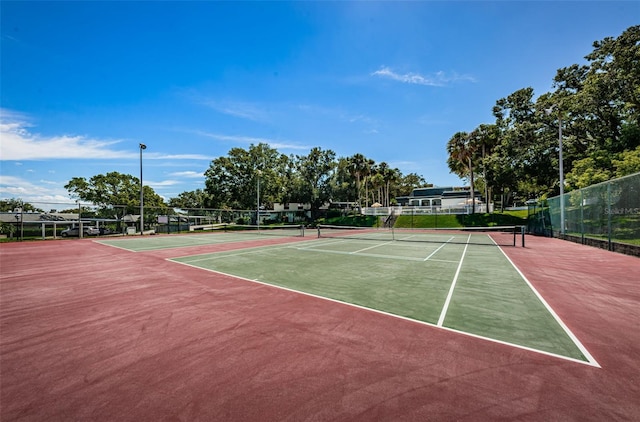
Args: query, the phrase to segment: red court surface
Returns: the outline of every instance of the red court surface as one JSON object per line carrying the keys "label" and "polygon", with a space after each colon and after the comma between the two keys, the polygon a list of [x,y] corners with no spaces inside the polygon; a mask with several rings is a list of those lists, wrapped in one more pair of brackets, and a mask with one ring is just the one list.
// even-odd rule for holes
{"label": "red court surface", "polygon": [[504,249],[600,365],[601,369],[389,316],[169,262],[164,258],[239,246],[223,245],[178,250],[134,253],[84,240],[29,242],[0,245],[0,421],[469,421],[492,420],[544,421],[640,421],[640,259],[553,239],[527,237],[527,248]]}

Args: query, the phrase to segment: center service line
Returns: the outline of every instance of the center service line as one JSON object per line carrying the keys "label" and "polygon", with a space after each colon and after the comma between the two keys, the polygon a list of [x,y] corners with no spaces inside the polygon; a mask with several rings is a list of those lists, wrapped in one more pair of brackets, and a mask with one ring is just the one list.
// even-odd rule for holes
{"label": "center service line", "polygon": [[460,272],[467,249],[469,245],[469,242],[471,235],[469,235],[465,248],[459,262],[458,268],[457,269],[453,280],[447,297],[443,308],[437,324],[438,327],[442,327],[447,311],[449,306],[458,277]]}
{"label": "center service line", "polygon": [[427,261],[441,249],[445,246],[453,239],[454,239],[454,236],[452,236],[452,237],[439,247],[423,260],[426,261]]}

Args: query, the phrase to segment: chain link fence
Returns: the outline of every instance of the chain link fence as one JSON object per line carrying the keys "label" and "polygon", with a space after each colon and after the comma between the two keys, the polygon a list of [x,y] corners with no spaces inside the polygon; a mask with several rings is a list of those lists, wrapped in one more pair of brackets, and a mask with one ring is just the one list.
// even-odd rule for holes
{"label": "chain link fence", "polygon": [[[562,197],[558,196],[549,199],[544,203],[538,203],[530,207],[529,218],[529,232],[548,236],[559,237],[612,250],[627,252],[640,249],[640,172],[621,178],[612,180],[569,192]],[[564,219],[562,214],[561,205],[564,205]]]}

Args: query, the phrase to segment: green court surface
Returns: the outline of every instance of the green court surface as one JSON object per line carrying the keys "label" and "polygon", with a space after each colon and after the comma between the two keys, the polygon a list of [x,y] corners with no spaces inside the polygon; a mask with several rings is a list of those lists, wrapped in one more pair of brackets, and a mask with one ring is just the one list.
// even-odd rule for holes
{"label": "green court surface", "polygon": [[235,231],[227,232],[212,231],[210,232],[201,232],[197,234],[179,235],[132,236],[95,240],[99,243],[132,251],[138,252],[186,247],[207,245],[228,243],[261,240],[280,237],[283,238],[292,237],[292,232],[260,232],[256,231],[234,232]]}
{"label": "green court surface", "polygon": [[490,245],[359,240],[349,239],[316,239],[309,241],[174,258],[175,262],[366,308],[535,351],[589,364],[597,365],[586,350],[506,256],[499,247]]}

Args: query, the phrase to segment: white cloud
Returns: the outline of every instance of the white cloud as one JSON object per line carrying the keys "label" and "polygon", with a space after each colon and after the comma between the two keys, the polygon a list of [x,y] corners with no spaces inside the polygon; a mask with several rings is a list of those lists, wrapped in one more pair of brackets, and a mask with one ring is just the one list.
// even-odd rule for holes
{"label": "white cloud", "polygon": [[309,150],[312,148],[308,146],[301,145],[282,143],[275,142],[271,141],[270,143],[269,141],[269,146],[276,149],[297,150]]}
{"label": "white cloud", "polygon": [[266,138],[262,138],[245,136],[238,136],[217,134],[200,131],[194,131],[194,133],[217,140],[248,144],[255,144],[264,143],[273,148],[291,149],[298,150],[307,150],[311,147],[304,145],[300,145],[292,143],[283,143],[279,141]]}
{"label": "white cloud", "polygon": [[67,191],[62,188],[56,189],[51,187],[57,183],[48,181],[42,181],[46,186],[37,185],[18,177],[4,175],[0,174],[0,198],[6,199],[13,198],[19,198],[36,206],[45,209],[49,206],[57,204],[73,204],[76,202],[70,198]]}
{"label": "white cloud", "polygon": [[203,172],[188,171],[185,171],[181,172],[175,172],[168,174],[171,176],[177,177],[192,178],[201,178],[205,177]]}
{"label": "white cloud", "polygon": [[252,103],[240,102],[217,101],[210,99],[202,99],[197,101],[203,105],[223,114],[229,115],[231,116],[258,122],[264,122],[269,120],[269,113],[257,105]]}
{"label": "white cloud", "polygon": [[404,83],[431,86],[444,86],[452,82],[463,81],[476,82],[474,77],[466,75],[459,75],[455,73],[448,75],[441,71],[437,72],[432,75],[423,75],[416,73],[409,72],[411,73],[400,74],[395,72],[388,67],[381,67],[380,69],[372,73],[370,75],[391,79]]}
{"label": "white cloud", "polygon": [[212,158],[204,155],[198,154],[156,154],[152,153],[150,154],[145,154],[145,158],[158,160],[162,159],[183,160],[181,159],[188,160],[211,160]]}
{"label": "white cloud", "polygon": [[38,181],[41,183],[46,184],[54,186],[58,186],[59,184],[59,182],[55,181],[44,180],[42,179]]}
{"label": "white cloud", "polygon": [[422,165],[418,163],[413,161],[392,161],[388,163],[391,168],[401,168],[405,171],[413,172],[420,168],[421,166]]}
{"label": "white cloud", "polygon": [[113,159],[131,158],[135,155],[129,152],[113,150],[109,147],[121,141],[108,141],[92,139],[80,136],[70,136],[66,135],[47,137],[43,137],[32,133],[27,129],[30,125],[22,120],[11,120],[20,119],[19,115],[3,110],[0,125],[0,136],[3,140],[0,144],[0,160],[19,160],[68,159],[108,158]]}
{"label": "white cloud", "polygon": [[181,182],[174,180],[166,180],[158,182],[150,181],[144,181],[144,184],[153,187],[153,188],[160,187],[172,186],[180,184]]}
{"label": "white cloud", "polygon": [[[134,151],[120,151],[110,148],[114,145],[123,142],[122,140],[101,140],[80,136],[73,136],[65,135],[45,137],[31,132],[26,128],[32,127],[22,115],[3,109],[0,118],[0,161],[16,160],[33,161],[49,159],[135,159],[139,157],[138,143],[128,142],[134,145]],[[144,159],[159,160],[211,160],[211,157],[199,154],[167,154],[148,151],[144,153]],[[18,162],[14,165],[23,165]]]}

